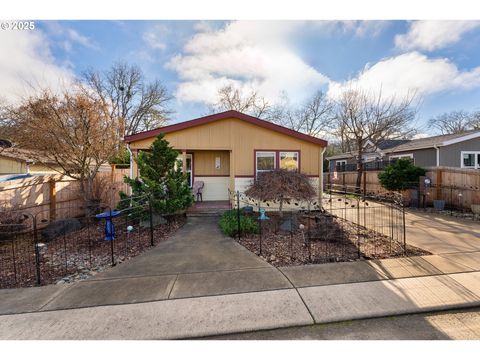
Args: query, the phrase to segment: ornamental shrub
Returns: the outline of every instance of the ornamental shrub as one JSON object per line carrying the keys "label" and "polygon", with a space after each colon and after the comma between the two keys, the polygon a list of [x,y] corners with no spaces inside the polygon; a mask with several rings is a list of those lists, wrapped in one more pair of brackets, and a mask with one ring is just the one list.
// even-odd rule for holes
{"label": "ornamental shrub", "polygon": [[[235,209],[225,211],[220,220],[220,227],[225,234],[231,237],[235,237],[238,233],[238,223],[237,210]],[[258,233],[258,223],[251,217],[246,216],[243,210],[240,210],[240,228],[241,234]]]}
{"label": "ornamental shrub", "polygon": [[410,160],[406,159],[400,159],[395,162],[387,166],[383,171],[378,174],[378,178],[382,186],[386,189],[392,191],[397,191],[404,190],[408,188],[413,184],[418,184],[420,176],[425,176],[426,170],[420,167],[414,165]]}
{"label": "ornamental shrub", "polygon": [[160,214],[171,214],[181,210],[184,210],[192,205],[193,201],[193,195],[188,185],[187,175],[182,173],[182,166],[181,161],[177,160],[178,155],[178,151],[172,148],[164,138],[164,134],[159,134],[148,151],[143,151],[138,155],[137,160],[140,178],[131,179],[124,176],[124,182],[128,184],[132,189],[132,198],[128,197],[125,193],[121,192],[120,195],[121,200],[118,206],[119,209],[131,206],[136,207],[146,204],[146,199],[151,199],[153,210]]}

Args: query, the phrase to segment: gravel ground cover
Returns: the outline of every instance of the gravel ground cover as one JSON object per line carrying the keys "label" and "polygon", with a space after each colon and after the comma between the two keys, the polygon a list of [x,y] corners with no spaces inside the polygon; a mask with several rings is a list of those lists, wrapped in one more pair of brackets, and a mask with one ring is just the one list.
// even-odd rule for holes
{"label": "gravel ground cover", "polygon": [[[407,244],[405,253],[403,245],[386,236],[335,216],[315,215],[308,215],[304,213],[298,213],[293,216],[287,214],[282,218],[275,214],[269,214],[270,219],[261,223],[261,234],[242,234],[241,239],[235,238],[238,242],[250,251],[256,254],[275,266],[284,266],[336,262],[342,262],[372,259],[381,259],[406,256],[429,255],[431,253]],[[295,224],[290,231],[288,224]]]}

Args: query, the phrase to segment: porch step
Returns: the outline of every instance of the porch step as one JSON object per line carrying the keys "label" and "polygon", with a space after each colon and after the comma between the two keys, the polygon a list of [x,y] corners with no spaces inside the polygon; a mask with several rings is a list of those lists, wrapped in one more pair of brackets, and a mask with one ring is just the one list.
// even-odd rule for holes
{"label": "porch step", "polygon": [[227,210],[220,209],[222,210],[211,210],[198,212],[194,211],[188,212],[187,210],[187,216],[194,217],[214,216],[222,216],[222,214]]}

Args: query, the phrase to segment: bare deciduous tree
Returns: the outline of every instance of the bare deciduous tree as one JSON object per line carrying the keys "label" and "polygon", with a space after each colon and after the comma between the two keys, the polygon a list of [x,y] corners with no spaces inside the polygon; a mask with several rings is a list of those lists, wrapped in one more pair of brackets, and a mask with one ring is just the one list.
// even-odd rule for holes
{"label": "bare deciduous tree", "polygon": [[209,111],[213,113],[231,110],[235,110],[244,113],[260,118],[268,119],[271,108],[271,106],[265,98],[261,96],[252,88],[247,94],[232,84],[224,86],[218,90],[217,101],[210,107]]}
{"label": "bare deciduous tree", "polygon": [[409,126],[411,122],[415,117],[417,111],[411,106],[415,95],[408,95],[401,99],[392,98],[383,98],[381,91],[376,94],[352,88],[349,88],[341,94],[337,104],[336,126],[337,130],[337,134],[348,151],[355,151],[357,158],[357,171],[356,188],[360,188],[363,169],[363,156],[367,147],[367,141],[370,141],[375,146],[385,139],[396,139],[405,138],[412,135],[414,131]]}
{"label": "bare deciduous tree", "polygon": [[110,104],[111,118],[118,117],[122,123],[119,129],[119,139],[122,139],[124,135],[129,135],[138,132],[152,129],[164,125],[167,121],[172,112],[168,105],[172,97],[168,92],[165,86],[158,80],[147,82],[141,69],[137,66],[120,62],[115,64],[107,71],[103,73],[92,70],[86,71],[83,75],[83,81],[95,91],[104,102]]}
{"label": "bare deciduous tree", "polygon": [[19,147],[34,150],[32,157],[38,156],[37,160],[41,162],[47,160],[60,168],[62,173],[80,181],[80,191],[85,201],[86,206],[91,206],[95,197],[94,181],[101,165],[107,162],[110,157],[115,153],[117,142],[116,132],[119,124],[113,120],[109,113],[111,109],[104,99],[84,88],[78,86],[65,91],[60,95],[54,95],[50,90],[45,90],[36,95],[22,101],[21,105],[9,108],[9,117],[14,124],[15,130],[14,140]]}
{"label": "bare deciduous tree", "polygon": [[327,97],[325,93],[319,90],[312,95],[308,100],[296,108],[289,105],[288,97],[284,93],[281,104],[273,107],[270,118],[273,121],[291,129],[313,136],[318,136],[324,133],[331,131],[334,123],[334,110],[335,104]]}
{"label": "bare deciduous tree", "polygon": [[471,130],[480,129],[480,112],[475,112],[471,113],[461,110],[459,111],[453,111],[442,114],[430,119],[428,122],[429,126],[434,128],[442,134],[456,134]]}

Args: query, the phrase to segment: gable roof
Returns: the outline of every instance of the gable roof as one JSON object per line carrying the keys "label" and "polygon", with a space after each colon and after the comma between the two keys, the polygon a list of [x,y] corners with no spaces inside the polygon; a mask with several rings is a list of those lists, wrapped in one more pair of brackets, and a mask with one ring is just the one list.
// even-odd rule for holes
{"label": "gable roof", "polygon": [[325,147],[328,145],[327,141],[316,137],[301,133],[279,125],[233,110],[227,111],[195,119],[166,126],[130,135],[125,137],[124,141],[128,143],[156,136],[161,133],[169,133],[210,123],[229,118],[234,118],[277,132]]}
{"label": "gable roof", "polygon": [[394,147],[397,146],[410,142],[412,140],[404,139],[387,139],[379,142],[378,146],[377,144],[378,149],[383,150],[389,149]]}
{"label": "gable roof", "polygon": [[55,164],[54,162],[41,154],[37,151],[32,150],[13,147],[5,148],[0,151],[0,157],[5,157],[10,159],[24,162],[28,162],[46,164]]}
{"label": "gable roof", "polygon": [[[384,150],[389,149],[394,147],[411,141],[412,140],[400,139],[387,139],[379,142],[376,148],[379,150]],[[350,152],[337,154],[325,158],[328,160],[346,159],[358,156],[358,151],[352,151]],[[375,149],[370,150],[372,151],[367,151],[362,155],[367,156],[371,156],[375,155],[379,153],[378,151],[374,151]],[[374,145],[370,140],[367,141],[372,148]]]}
{"label": "gable roof", "polygon": [[407,143],[401,144],[392,148],[388,149],[388,153],[396,152],[400,152],[421,149],[433,148],[435,146],[445,146],[480,137],[480,130],[474,130],[456,134],[451,134],[435,136],[424,138],[416,139],[412,140]]}

